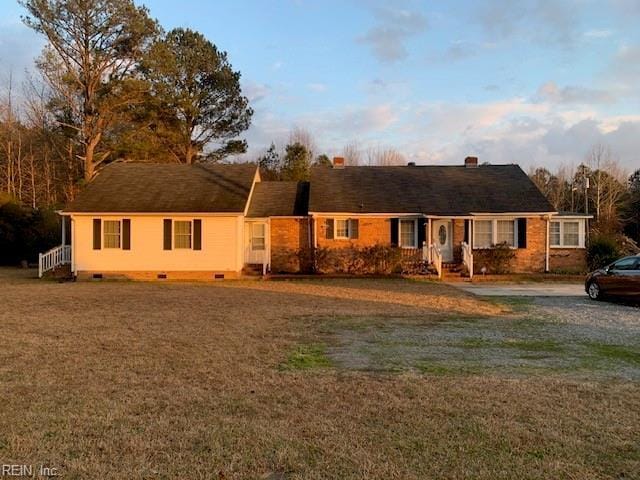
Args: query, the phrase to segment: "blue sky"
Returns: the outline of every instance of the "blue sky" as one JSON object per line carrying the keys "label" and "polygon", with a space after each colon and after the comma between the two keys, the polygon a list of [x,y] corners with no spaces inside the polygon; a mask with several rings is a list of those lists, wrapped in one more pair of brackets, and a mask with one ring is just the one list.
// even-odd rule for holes
{"label": "blue sky", "polygon": [[[255,110],[253,125],[246,135],[250,145],[249,159],[256,156],[274,140],[279,147],[286,143],[291,128],[301,127],[313,134],[318,152],[338,155],[346,144],[356,142],[363,151],[372,148],[395,148],[408,159],[420,163],[460,163],[466,155],[478,155],[483,162],[552,166],[579,164],[594,143],[605,143],[628,169],[640,167],[640,1],[636,0],[545,0],[513,2],[507,0],[434,2],[357,0],[327,1],[296,0],[266,1],[146,0],[146,4],[165,29],[183,25],[200,31],[228,54],[234,67],[242,72],[243,89]],[[41,48],[42,42],[19,22],[20,8],[13,0],[0,0],[0,60],[4,71],[9,64],[18,78]]]}

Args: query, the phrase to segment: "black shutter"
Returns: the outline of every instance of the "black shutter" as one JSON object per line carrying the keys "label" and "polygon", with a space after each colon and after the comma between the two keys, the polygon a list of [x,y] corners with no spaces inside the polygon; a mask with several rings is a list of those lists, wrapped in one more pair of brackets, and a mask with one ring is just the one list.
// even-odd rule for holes
{"label": "black shutter", "polygon": [[164,250],[171,250],[172,248],[172,220],[170,219],[165,219],[163,220],[164,228]]}
{"label": "black shutter", "polygon": [[201,244],[202,246],[201,239],[201,220],[196,218],[193,222],[193,249],[196,250],[200,250],[202,249]]}
{"label": "black shutter", "polygon": [[101,248],[101,220],[99,219],[93,219],[93,249],[96,250],[100,250]]}
{"label": "black shutter", "polygon": [[350,222],[349,229],[349,234],[351,239],[358,239],[359,237],[359,220],[357,219],[350,219],[349,222]]}
{"label": "black shutter", "polygon": [[470,220],[464,220],[464,242],[470,245],[470,240],[469,236],[470,232]]}
{"label": "black shutter", "polygon": [[417,247],[422,249],[423,244],[426,240],[426,219],[422,218],[420,218],[417,223],[418,233],[418,243]]}
{"label": "black shutter", "polygon": [[333,239],[334,237],[334,219],[328,217],[325,221],[325,238],[328,239]]}
{"label": "black shutter", "polygon": [[527,248],[527,231],[526,233],[527,225],[527,218],[518,218],[517,222],[518,238],[518,248]]}
{"label": "black shutter", "polygon": [[399,242],[398,240],[399,230],[399,219],[397,218],[393,218],[391,219],[390,220],[390,226],[391,230],[390,233],[391,245],[396,246],[398,246]]}
{"label": "black shutter", "polygon": [[130,219],[122,219],[122,250],[131,250],[131,223]]}

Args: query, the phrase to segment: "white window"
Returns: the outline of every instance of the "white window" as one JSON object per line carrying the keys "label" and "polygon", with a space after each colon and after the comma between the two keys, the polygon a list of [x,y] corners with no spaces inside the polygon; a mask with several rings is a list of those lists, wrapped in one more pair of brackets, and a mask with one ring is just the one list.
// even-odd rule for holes
{"label": "white window", "polygon": [[563,246],[571,246],[575,247],[579,246],[579,222],[575,221],[564,221],[563,224]]}
{"label": "white window", "polygon": [[417,243],[416,232],[417,234],[416,220],[400,220],[400,246],[408,248],[415,248]]}
{"label": "white window", "polygon": [[496,244],[500,244],[505,243],[511,247],[515,246],[515,224],[513,220],[497,220],[497,229]]}
{"label": "white window", "polygon": [[190,249],[192,244],[192,225],[191,221],[174,221],[174,248],[179,249]]}
{"label": "white window", "polygon": [[561,221],[552,221],[550,224],[550,245],[559,247],[561,244]]}
{"label": "white window", "polygon": [[490,248],[493,244],[493,220],[480,220],[474,222],[474,248]]}
{"label": "white window", "polygon": [[257,251],[265,250],[265,223],[252,223],[252,237],[251,246],[252,250]]}
{"label": "white window", "polygon": [[559,220],[554,220],[550,222],[550,246],[558,248],[580,248],[584,247],[584,226],[585,224],[583,219],[563,219]]}
{"label": "white window", "polygon": [[121,222],[118,220],[104,220],[104,248],[120,248],[121,244]]}
{"label": "white window", "polygon": [[335,219],[335,238],[340,239],[346,239],[350,238],[349,225],[349,219]]}
{"label": "white window", "polygon": [[517,246],[517,220],[511,219],[507,220],[499,219],[493,219],[489,220],[475,220],[473,229],[474,231],[474,248],[490,248],[496,245],[504,243],[513,248]]}

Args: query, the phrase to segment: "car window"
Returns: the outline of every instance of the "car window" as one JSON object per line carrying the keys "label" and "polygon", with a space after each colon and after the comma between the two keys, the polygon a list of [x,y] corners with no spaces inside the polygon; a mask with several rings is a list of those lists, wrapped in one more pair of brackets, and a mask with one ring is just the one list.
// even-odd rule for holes
{"label": "car window", "polygon": [[637,258],[633,257],[627,257],[629,258],[625,258],[618,261],[613,264],[612,268],[616,270],[633,270],[636,268]]}

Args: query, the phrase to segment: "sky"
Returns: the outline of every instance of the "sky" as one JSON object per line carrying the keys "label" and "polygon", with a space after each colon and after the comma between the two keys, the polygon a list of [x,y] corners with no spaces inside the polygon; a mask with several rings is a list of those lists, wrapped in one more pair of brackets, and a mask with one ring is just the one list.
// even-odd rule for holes
{"label": "sky", "polygon": [[[281,148],[295,127],[311,132],[319,153],[338,156],[346,145],[356,143],[361,150],[392,147],[417,164],[461,164],[467,155],[479,156],[480,162],[520,164],[525,170],[534,166],[554,167],[579,165],[594,144],[605,144],[628,171],[640,166],[640,0],[433,1],[323,0],[147,0],[143,2],[165,30],[180,26],[197,30],[227,53],[234,69],[241,71],[243,91],[255,112],[251,127],[244,135],[250,145],[245,159],[253,159],[274,142]],[[0,84],[6,88],[9,70],[18,84],[43,46],[43,40],[20,23],[21,7],[13,0],[0,0]]]}

